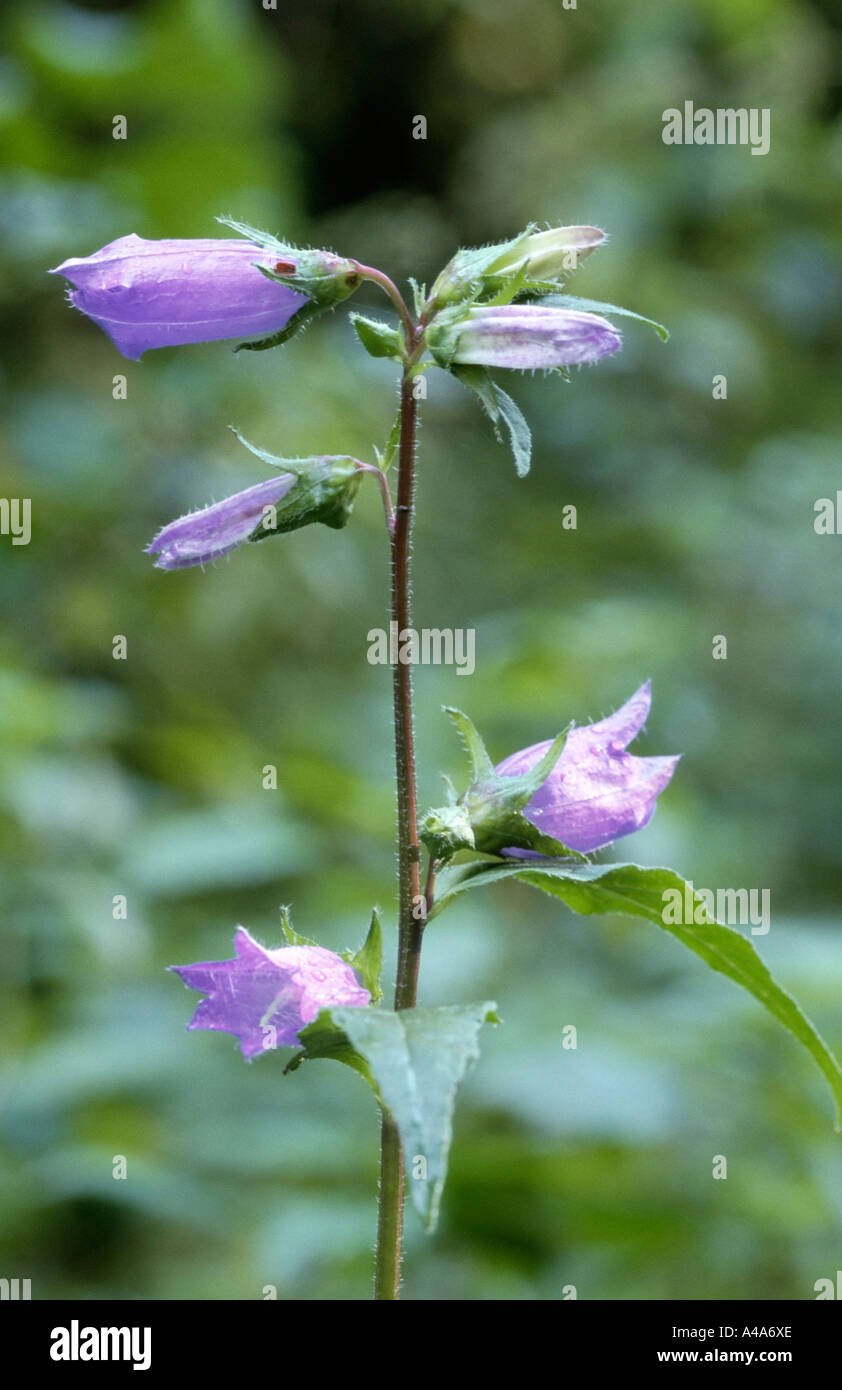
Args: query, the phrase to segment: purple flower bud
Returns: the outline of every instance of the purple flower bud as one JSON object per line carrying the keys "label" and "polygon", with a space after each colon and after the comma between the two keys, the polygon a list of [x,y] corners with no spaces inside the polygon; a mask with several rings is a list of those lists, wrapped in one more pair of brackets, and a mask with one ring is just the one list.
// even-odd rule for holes
{"label": "purple flower bud", "polygon": [[274,509],[299,480],[293,473],[282,473],[210,506],[173,521],[161,530],[146,550],[157,557],[155,567],[171,570],[207,563],[224,556],[249,538],[263,521],[271,531],[275,516]]}
{"label": "purple flower bud", "polygon": [[591,362],[620,349],[622,342],[620,335],[610,322],[596,314],[553,308],[536,304],[472,308],[463,320],[443,327],[438,334],[434,327],[428,335],[431,351],[441,365],[461,364],[520,369],[547,369]]}
{"label": "purple flower bud", "polygon": [[146,349],[240,337],[263,337],[279,332],[307,302],[307,297],[263,275],[255,263],[273,271],[279,256],[250,242],[236,239],[165,240],[149,241],[132,234],[116,240],[87,258],[70,258],[49,273],[64,275],[75,287],[69,300],[103,329],[126,358],[137,361]]}
{"label": "purple flower bud", "polygon": [[270,951],[259,945],[242,926],[236,929],[234,959],[171,968],[190,987],[208,996],[199,1003],[187,1029],[207,1029],[228,1032],[239,1038],[242,1053],[247,1059],[278,1046],[297,1046],[299,1030],[315,1019],[320,1009],[336,1005],[364,1007],[370,1003],[370,992],[362,987],[353,968],[330,950],[311,945],[287,946]]}
{"label": "purple flower bud", "polygon": [[[544,833],[582,853],[593,851],[646,826],[654,813],[657,798],[670,781],[680,758],[676,757],[637,757],[624,751],[644,725],[651,705],[651,684],[648,680],[614,715],[594,724],[571,729],[558,762],[524,809],[524,815]],[[530,771],[551,745],[549,740],[515,753],[499,764],[495,772],[505,777]],[[503,854],[524,858],[542,858],[530,850],[508,849]]]}

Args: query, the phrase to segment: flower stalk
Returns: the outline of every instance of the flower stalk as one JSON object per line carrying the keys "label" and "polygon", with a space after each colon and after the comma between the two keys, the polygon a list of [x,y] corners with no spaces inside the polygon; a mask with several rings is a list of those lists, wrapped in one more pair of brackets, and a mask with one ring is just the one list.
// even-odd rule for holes
{"label": "flower stalk", "polygon": [[[397,661],[393,668],[393,692],[397,811],[397,836],[399,893],[398,956],[394,1003],[395,1010],[413,1008],[416,1001],[425,913],[421,884],[413,720],[412,666]],[[404,363],[400,394],[400,433],[398,455],[397,499],[391,538],[391,618],[401,631],[411,627],[411,542],[415,493],[415,466],[418,411],[411,360]],[[395,1301],[399,1295],[405,1173],[399,1133],[391,1116],[384,1108],[381,1123],[380,1185],[374,1299]],[[418,349],[421,335],[401,298],[407,334],[407,351],[410,360]]]}

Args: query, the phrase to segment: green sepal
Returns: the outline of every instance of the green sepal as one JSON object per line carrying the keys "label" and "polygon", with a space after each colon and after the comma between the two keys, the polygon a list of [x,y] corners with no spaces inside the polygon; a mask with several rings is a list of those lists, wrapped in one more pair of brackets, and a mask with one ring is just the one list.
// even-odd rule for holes
{"label": "green sepal", "polygon": [[477,394],[493,425],[497,441],[502,443],[501,420],[506,424],[509,434],[511,448],[518,477],[524,477],[529,471],[531,463],[531,432],[525,418],[516,403],[492,378],[487,368],[481,366],[453,364],[449,368],[450,372]]}
{"label": "green sepal", "polygon": [[505,849],[524,849],[553,858],[584,860],[584,856],[544,833],[523,814],[523,810],[549,775],[562,753],[570,726],[560,733],[532,769],[522,774],[507,776],[497,774],[482,739],[469,717],[452,707],[445,707],[463,742],[471,764],[471,784],[458,802],[428,810],[420,821],[420,836],[435,859],[444,863],[460,850],[473,850],[479,853],[497,856]]}
{"label": "green sepal", "polygon": [[444,706],[443,711],[450,719],[456,728],[470,761],[471,779],[475,780],[493,774],[493,764],[481,736],[468,716],[456,708]]}
{"label": "green sepal", "polygon": [[408,277],[408,282],[412,290],[414,306],[416,318],[420,318],[424,311],[426,299],[426,287],[420,284],[412,277]]}
{"label": "green sepal", "polygon": [[293,270],[283,271],[255,264],[263,275],[308,297],[319,311],[324,311],[343,301],[359,288],[363,278],[357,262],[337,255],[323,248],[303,248],[283,242],[266,232],[234,219],[221,217],[216,220],[262,248],[280,263],[287,262],[293,266]]}
{"label": "green sepal", "polygon": [[428,302],[428,309],[455,304],[467,299],[476,300],[483,291],[485,274],[495,263],[516,249],[536,228],[535,224],[530,224],[525,231],[505,242],[477,248],[464,248],[459,250],[440,273],[432,287]]}
{"label": "green sepal", "polygon": [[666,327],[653,319],[630,310],[604,302],[570,295],[553,293],[542,297],[536,302],[544,306],[609,315],[616,315],[632,318],[652,327],[663,341],[668,341],[670,334]]}
{"label": "green sepal", "polygon": [[317,305],[309,301],[301,306],[278,332],[261,339],[240,342],[232,349],[236,353],[244,350],[255,351],[263,351],[282,345],[306,327],[312,320],[320,315],[324,311]]}
{"label": "green sepal", "polygon": [[449,775],[445,773],[440,773],[443,782],[448,806],[455,806],[458,801],[458,796],[453,782]]}
{"label": "green sepal", "polygon": [[310,947],[318,945],[315,941],[296,932],[291,923],[290,911],[287,906],[282,906],[280,910],[281,916],[281,924],[285,939],[288,946],[306,946]]}
{"label": "green sepal", "polygon": [[402,362],[405,354],[403,338],[399,330],[383,322],[370,319],[353,311],[349,317],[359,340],[371,357],[378,358],[387,358]]}
{"label": "green sepal", "polygon": [[297,480],[290,490],[257,525],[247,540],[256,542],[295,530],[309,524],[320,523],[334,529],[341,529],[349,521],[362,475],[359,461],[351,456],[316,456],[294,459],[276,456],[251,443],[233,426],[228,427],[249,451],[269,466],[283,472],[294,474]]}
{"label": "green sepal", "polygon": [[372,1004],[378,1003],[384,997],[381,985],[382,961],[382,928],[377,908],[373,908],[369,927],[364,943],[356,952],[346,951],[340,953],[342,959],[346,961],[360,976],[363,986],[370,992]]}
{"label": "green sepal", "polygon": [[468,811],[464,806],[451,804],[428,810],[419,822],[419,833],[433,860],[444,863],[455,853],[462,849],[476,850],[476,842]]}

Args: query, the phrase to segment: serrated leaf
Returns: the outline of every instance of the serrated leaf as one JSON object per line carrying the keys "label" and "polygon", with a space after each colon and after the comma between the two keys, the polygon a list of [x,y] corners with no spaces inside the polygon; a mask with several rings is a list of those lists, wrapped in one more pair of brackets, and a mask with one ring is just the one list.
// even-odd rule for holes
{"label": "serrated leaf", "polygon": [[598,301],[565,294],[552,294],[543,297],[538,301],[540,305],[610,315],[616,315],[633,318],[652,327],[663,341],[667,341],[670,335],[666,327],[651,318],[621,307]]}
{"label": "serrated leaf", "polygon": [[531,432],[525,418],[514,400],[495,383],[495,389],[500,413],[508,427],[512,451],[518,476],[523,478],[529,472],[531,461]]}
{"label": "serrated leaf", "polygon": [[389,324],[367,318],[360,314],[352,312],[349,317],[359,340],[368,353],[375,358],[390,358],[398,361],[402,360],[403,345],[400,332]]}
{"label": "serrated leaf", "polygon": [[[345,1034],[351,1045],[369,1066],[383,1104],[390,1110],[400,1133],[409,1187],[413,1202],[429,1232],[435,1228],[446,1175],[456,1091],[470,1064],[479,1056],[478,1034],[483,1022],[498,1022],[494,1004],[488,1001],[474,1004],[410,1009],[398,1012],[343,1007],[321,1012],[319,1019],[329,1012],[334,1026]],[[425,1176],[414,1176],[424,1168]]]}
{"label": "serrated leaf", "polygon": [[334,1060],[348,1066],[362,1076],[374,1092],[378,1094],[377,1085],[365,1059],[355,1050],[346,1033],[333,1021],[331,1009],[322,1009],[315,1020],[299,1031],[298,1038],[302,1045],[301,1050],[294,1055],[284,1068],[284,1075],[296,1071],[304,1061],[323,1059]]}
{"label": "serrated leaf", "polygon": [[[572,865],[521,863],[472,865],[452,877],[430,913],[430,920],[457,896],[471,888],[513,877],[563,900],[575,912],[585,915],[620,913],[644,918],[666,931],[700,957],[713,970],[723,974],[752,994],[809,1052],[829,1083],[837,1108],[837,1130],[842,1129],[842,1067],[792,996],[776,982],[750,940],[731,928],[714,922],[706,915],[704,899],[670,869],[640,867],[632,864]],[[665,897],[667,893],[691,894],[694,915],[705,919],[691,924],[664,921]]]}
{"label": "serrated leaf", "polygon": [[497,440],[501,441],[500,420],[504,421],[509,432],[511,447],[518,476],[523,477],[529,472],[531,460],[531,433],[527,422],[516,403],[499,385],[494,382],[486,368],[472,365],[455,365],[450,367],[450,372],[476,393],[493,423]]}

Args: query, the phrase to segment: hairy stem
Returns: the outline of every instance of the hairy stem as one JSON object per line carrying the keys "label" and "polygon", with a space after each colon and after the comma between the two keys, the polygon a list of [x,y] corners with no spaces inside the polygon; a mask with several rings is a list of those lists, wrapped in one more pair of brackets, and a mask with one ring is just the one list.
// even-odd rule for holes
{"label": "hairy stem", "polygon": [[[415,1006],[424,920],[424,899],[421,889],[414,745],[411,666],[397,661],[393,668],[393,692],[397,801],[399,904],[399,943],[394,1006],[397,1011]],[[414,477],[417,421],[417,402],[413,392],[413,374],[409,362],[402,377],[400,403],[401,418],[396,509],[391,541],[391,620],[397,624],[398,634],[411,626],[411,537],[414,502]],[[374,1298],[380,1300],[396,1300],[399,1296],[404,1190],[404,1163],[398,1131],[390,1114],[384,1108],[381,1127],[381,1168]],[[418,346],[418,334],[413,324],[408,349],[411,355]]]}
{"label": "hairy stem", "polygon": [[387,275],[375,268],[367,266],[355,261],[353,263],[362,277],[379,286],[390,298],[401,319],[406,337],[407,350],[411,352],[416,340],[416,328],[405,302],[402,296],[392,280]]}
{"label": "hairy stem", "polygon": [[398,1130],[389,1112],[384,1109],[381,1118],[381,1156],[374,1294],[374,1300],[397,1300],[399,1295],[403,1224],[403,1195],[404,1177],[402,1152]]}

